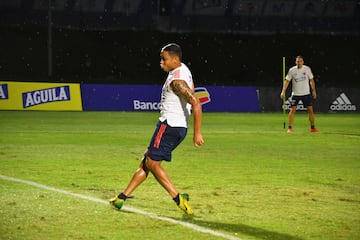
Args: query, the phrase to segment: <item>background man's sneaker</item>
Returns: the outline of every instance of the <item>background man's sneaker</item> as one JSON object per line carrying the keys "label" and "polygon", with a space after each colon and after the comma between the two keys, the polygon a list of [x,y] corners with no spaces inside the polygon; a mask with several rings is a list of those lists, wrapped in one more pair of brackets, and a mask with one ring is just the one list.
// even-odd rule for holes
{"label": "background man's sneaker", "polygon": [[294,132],[293,131],[292,128],[288,128],[287,132],[290,133]]}
{"label": "background man's sneaker", "polygon": [[321,132],[319,130],[315,128],[311,128],[310,131],[310,132],[315,133]]}

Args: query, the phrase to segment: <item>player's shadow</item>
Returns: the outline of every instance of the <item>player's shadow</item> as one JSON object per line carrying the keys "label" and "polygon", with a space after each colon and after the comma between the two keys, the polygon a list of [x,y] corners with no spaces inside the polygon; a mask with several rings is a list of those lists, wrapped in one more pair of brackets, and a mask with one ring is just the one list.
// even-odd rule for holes
{"label": "player's shadow", "polygon": [[266,230],[261,228],[249,226],[244,224],[238,223],[227,223],[213,222],[201,220],[198,220],[194,218],[190,219],[185,217],[183,220],[209,229],[216,230],[222,230],[227,232],[240,233],[258,238],[259,239],[263,239],[286,240],[303,240],[303,238],[273,231]]}

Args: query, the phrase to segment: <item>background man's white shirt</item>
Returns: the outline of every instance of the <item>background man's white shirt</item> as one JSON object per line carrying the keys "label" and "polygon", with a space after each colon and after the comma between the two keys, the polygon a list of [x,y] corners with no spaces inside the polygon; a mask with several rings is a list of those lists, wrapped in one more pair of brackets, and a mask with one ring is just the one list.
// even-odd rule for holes
{"label": "background man's white shirt", "polygon": [[288,73],[286,76],[286,80],[291,81],[292,83],[292,95],[299,96],[309,95],[310,93],[310,89],[309,80],[314,78],[310,67],[303,65],[301,69],[296,66],[290,68]]}

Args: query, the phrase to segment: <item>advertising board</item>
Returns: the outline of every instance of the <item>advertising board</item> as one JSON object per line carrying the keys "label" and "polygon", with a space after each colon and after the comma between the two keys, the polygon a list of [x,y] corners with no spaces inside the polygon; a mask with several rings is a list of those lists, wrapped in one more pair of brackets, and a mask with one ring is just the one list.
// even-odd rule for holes
{"label": "advertising board", "polygon": [[[111,85],[89,84],[82,84],[81,87],[83,106],[83,110],[99,110],[122,111],[160,111],[160,97],[162,85]],[[256,87],[240,87],[218,86],[200,86],[195,89],[195,93],[203,104],[203,112],[259,112],[259,105]]]}
{"label": "advertising board", "polygon": [[82,104],[80,90],[80,84],[60,83],[46,83],[24,82],[4,82],[0,82],[0,110],[37,110],[70,111],[82,111]]}

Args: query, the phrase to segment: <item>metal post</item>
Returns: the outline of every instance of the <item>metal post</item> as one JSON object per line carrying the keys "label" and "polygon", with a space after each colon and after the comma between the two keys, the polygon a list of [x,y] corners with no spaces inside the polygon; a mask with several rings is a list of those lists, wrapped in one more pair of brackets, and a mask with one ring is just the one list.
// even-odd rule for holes
{"label": "metal post", "polygon": [[51,81],[52,77],[52,8],[52,1],[50,0],[48,2],[48,80]]}

